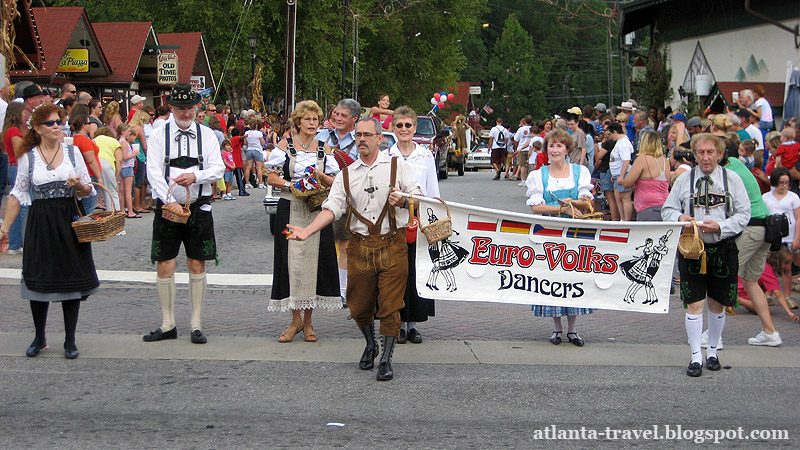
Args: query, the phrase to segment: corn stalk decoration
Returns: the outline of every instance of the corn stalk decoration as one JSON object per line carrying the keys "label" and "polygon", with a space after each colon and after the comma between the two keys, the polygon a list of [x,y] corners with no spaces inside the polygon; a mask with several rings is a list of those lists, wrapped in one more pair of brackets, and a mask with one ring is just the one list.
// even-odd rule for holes
{"label": "corn stalk decoration", "polygon": [[249,85],[252,97],[251,104],[254,110],[258,113],[266,109],[263,101],[262,88],[262,79],[263,63],[259,62],[256,67],[253,79]]}
{"label": "corn stalk decoration", "polygon": [[[7,75],[11,67],[17,64],[15,54],[20,54],[35,72],[37,69],[35,66],[15,43],[16,33],[13,23],[20,15],[16,0],[0,0],[0,19],[2,28],[4,31],[0,40],[0,53],[6,58],[5,74],[2,75]],[[26,7],[30,7],[31,0],[28,0]]]}

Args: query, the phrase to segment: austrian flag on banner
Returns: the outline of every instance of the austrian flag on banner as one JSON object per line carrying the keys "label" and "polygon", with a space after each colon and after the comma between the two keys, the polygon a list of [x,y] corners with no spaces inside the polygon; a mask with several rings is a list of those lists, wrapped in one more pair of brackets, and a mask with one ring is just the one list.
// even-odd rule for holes
{"label": "austrian flag on banner", "polygon": [[[677,244],[682,224],[659,222],[615,222],[589,221],[515,213],[448,202],[453,233],[449,238],[429,245],[423,236],[418,237],[416,260],[416,286],[421,297],[442,300],[476,301],[578,307],[657,313],[667,313]],[[437,217],[448,217],[440,201],[421,197],[421,201],[434,210]],[[429,225],[430,219],[421,217],[421,226]]]}

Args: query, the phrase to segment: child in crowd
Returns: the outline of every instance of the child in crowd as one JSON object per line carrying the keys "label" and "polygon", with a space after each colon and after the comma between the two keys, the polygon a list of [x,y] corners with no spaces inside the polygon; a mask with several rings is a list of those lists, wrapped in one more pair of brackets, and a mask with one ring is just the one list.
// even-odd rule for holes
{"label": "child in crowd", "polygon": [[221,143],[222,151],[222,159],[225,166],[225,170],[223,178],[225,185],[225,190],[222,196],[222,200],[235,200],[231,192],[231,187],[233,179],[233,173],[236,167],[235,168],[232,143],[226,139]]}
{"label": "child in crowd", "polygon": [[120,123],[117,127],[117,136],[120,136],[119,140],[122,150],[123,160],[121,165],[120,180],[120,207],[127,212],[127,218],[142,218],[134,209],[133,204],[132,194],[133,188],[134,165],[140,150],[137,143],[136,147],[134,144],[136,137],[130,125],[126,123]]}
{"label": "child in crowd", "polygon": [[800,155],[800,143],[795,142],[796,132],[793,127],[787,127],[780,133],[780,139],[781,143],[778,147],[776,154],[776,167],[782,166],[790,170],[794,168]]}
{"label": "child in crowd", "polygon": [[[791,254],[787,246],[783,246],[780,250],[769,254],[765,269],[758,281],[758,285],[763,289],[768,296],[774,296],[792,321],[796,322],[800,321],[799,317],[791,311],[792,307],[796,307],[790,299],[786,298],[781,289],[776,272],[780,273],[784,270],[791,270]],[[744,289],[740,279],[738,285],[738,303],[752,312],[756,309]]]}
{"label": "child in crowd", "polygon": [[753,154],[755,151],[755,140],[749,139],[742,142],[739,146],[738,155],[739,153],[739,159],[749,170],[753,170],[754,166],[754,159]]}
{"label": "child in crowd", "polygon": [[780,133],[776,131],[772,131],[767,134],[764,140],[765,149],[764,154],[768,155],[767,164],[765,168],[766,174],[769,176],[776,167],[780,167],[780,165],[776,164],[776,156],[778,148],[781,144]]}

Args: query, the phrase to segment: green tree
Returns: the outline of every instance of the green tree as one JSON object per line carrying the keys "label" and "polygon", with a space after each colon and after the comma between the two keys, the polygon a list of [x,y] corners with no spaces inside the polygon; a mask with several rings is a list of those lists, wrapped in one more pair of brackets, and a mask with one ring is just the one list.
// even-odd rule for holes
{"label": "green tree", "polygon": [[648,107],[663,108],[668,100],[672,100],[673,92],[670,86],[672,71],[666,63],[665,46],[660,38],[660,33],[656,30],[653,31],[649,44],[649,48],[644,81],[633,86],[633,96],[637,99],[641,106]]}
{"label": "green tree", "polygon": [[489,80],[494,82],[491,104],[495,111],[495,115],[504,117],[508,123],[512,123],[529,113],[537,117],[545,116],[544,101],[544,79],[542,67],[535,55],[533,42],[528,34],[521,26],[515,14],[510,14],[506,20],[501,37],[494,45],[486,72]]}

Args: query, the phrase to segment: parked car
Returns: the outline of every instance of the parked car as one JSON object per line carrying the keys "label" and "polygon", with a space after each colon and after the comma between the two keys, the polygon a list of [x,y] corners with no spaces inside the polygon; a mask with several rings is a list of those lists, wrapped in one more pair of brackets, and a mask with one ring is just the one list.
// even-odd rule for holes
{"label": "parked car", "polygon": [[488,146],[484,141],[479,144],[474,146],[470,152],[466,155],[465,167],[467,170],[478,171],[478,169],[492,169],[491,160],[491,153],[488,148]]}
{"label": "parked car", "polygon": [[438,117],[434,115],[418,115],[417,120],[417,130],[414,136],[413,141],[430,150],[435,157],[439,179],[446,179],[448,175],[448,154],[450,143],[450,134]]}

